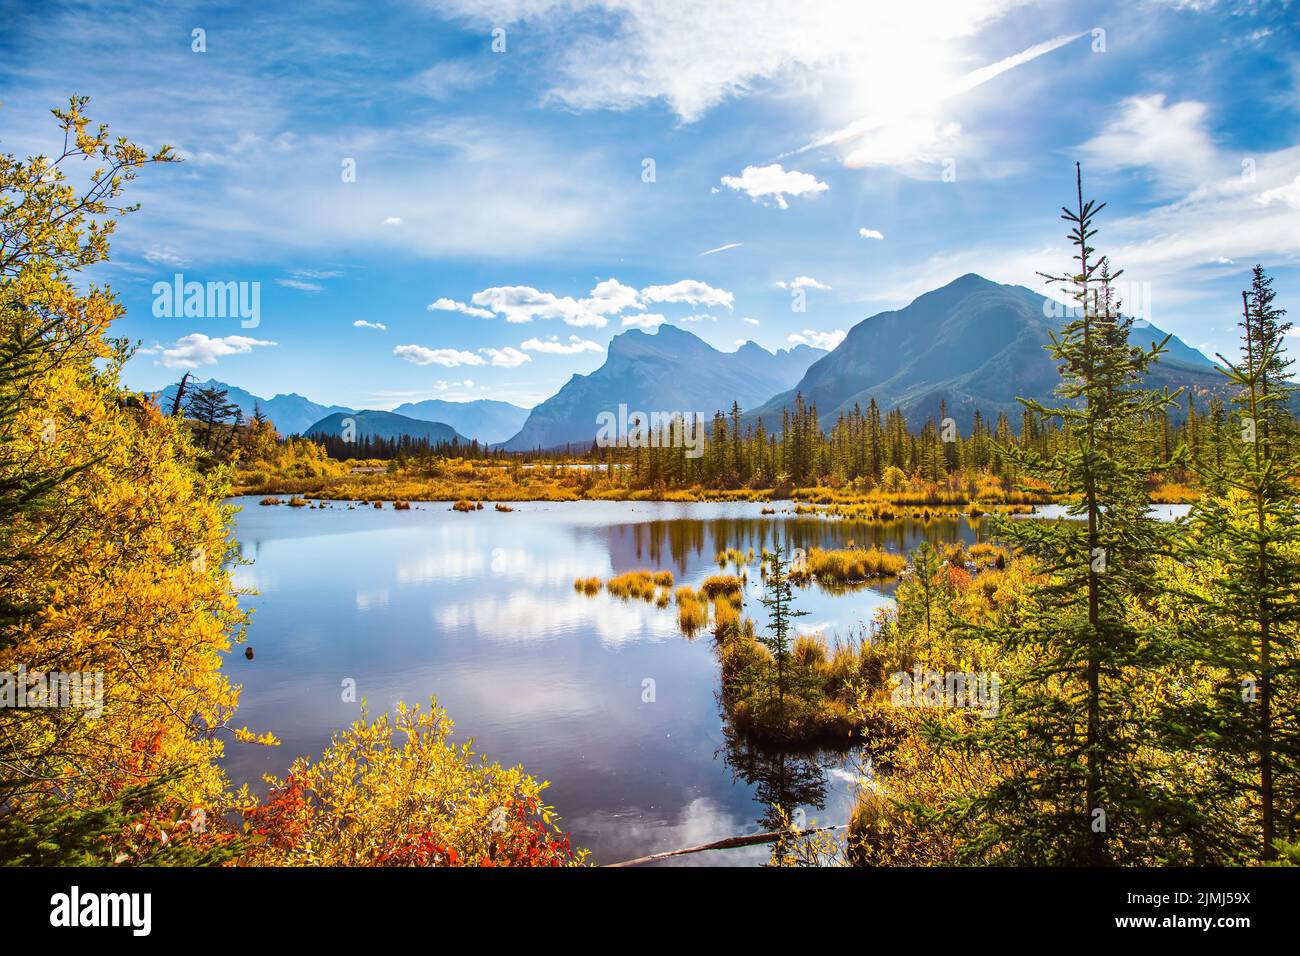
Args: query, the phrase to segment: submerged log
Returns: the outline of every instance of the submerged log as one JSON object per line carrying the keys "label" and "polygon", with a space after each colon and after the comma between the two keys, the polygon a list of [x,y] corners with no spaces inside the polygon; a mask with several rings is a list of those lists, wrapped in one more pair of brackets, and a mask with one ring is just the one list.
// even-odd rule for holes
{"label": "submerged log", "polygon": [[815,828],[793,832],[775,831],[731,837],[696,846],[653,854],[628,860],[604,865],[613,868],[634,866],[658,861],[682,855],[711,850],[729,849],[775,842],[785,836],[795,836],[846,829],[848,824],[835,826]]}

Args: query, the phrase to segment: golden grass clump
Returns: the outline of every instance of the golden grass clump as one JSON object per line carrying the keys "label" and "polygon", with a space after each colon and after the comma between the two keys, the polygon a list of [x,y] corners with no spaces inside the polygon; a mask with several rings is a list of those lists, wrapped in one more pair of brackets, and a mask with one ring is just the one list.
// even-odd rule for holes
{"label": "golden grass clump", "polygon": [[674,577],[671,571],[663,570],[654,572],[652,577],[653,583],[657,586],[665,588],[671,588],[674,583]]}
{"label": "golden grass clump", "polygon": [[411,510],[411,505],[409,501],[402,500],[398,500],[393,502],[393,510]]}
{"label": "golden grass clump", "polygon": [[495,510],[499,512],[508,513],[512,512],[516,509],[508,505],[499,502],[495,504]]}
{"label": "golden grass clump", "polygon": [[699,595],[688,587],[679,587],[675,595],[678,611],[678,622],[680,630],[688,637],[693,637],[708,624],[708,610],[707,603],[700,599]]}
{"label": "golden grass clump", "polygon": [[291,507],[297,508],[306,507],[308,503],[305,499],[296,496],[290,498],[290,500],[286,503]]}
{"label": "golden grass clump", "polygon": [[732,625],[739,623],[740,615],[740,607],[726,597],[719,597],[712,601],[715,626],[719,631]]}
{"label": "golden grass clump", "polygon": [[730,597],[734,595],[738,600],[743,588],[743,582],[739,576],[719,574],[707,577],[701,585],[700,590],[707,598],[711,600],[724,595]]}
{"label": "golden grass clump", "polygon": [[827,549],[813,548],[808,551],[805,562],[789,571],[791,580],[803,583],[814,577],[823,583],[846,584],[899,575],[907,565],[905,556],[883,551],[873,547],[866,549]]}
{"label": "golden grass clump", "polygon": [[626,599],[640,598],[646,601],[652,601],[655,597],[656,587],[653,573],[644,569],[619,574],[608,579],[605,583],[606,590],[612,595]]}
{"label": "golden grass clump", "polygon": [[819,634],[811,633],[802,633],[797,636],[791,653],[795,662],[800,665],[819,669],[827,663],[828,657],[828,649],[824,639]]}
{"label": "golden grass clump", "polygon": [[454,502],[452,506],[453,510],[460,512],[468,512],[476,510],[473,502],[465,499],[461,499]]}
{"label": "golden grass clump", "polygon": [[593,576],[585,578],[579,578],[574,581],[574,589],[588,596],[598,593],[601,587],[601,582],[599,577]]}

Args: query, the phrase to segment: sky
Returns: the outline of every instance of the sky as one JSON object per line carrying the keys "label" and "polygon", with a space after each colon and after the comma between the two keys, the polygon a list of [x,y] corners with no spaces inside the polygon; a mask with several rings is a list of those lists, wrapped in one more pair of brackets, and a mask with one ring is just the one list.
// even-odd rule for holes
{"label": "sky", "polygon": [[[128,195],[142,207],[119,226],[110,258],[87,277],[114,288],[126,309],[114,332],[141,344],[125,373],[131,387],[158,390],[190,370],[265,395],[295,391],[321,403],[385,409],[424,398],[495,398],[530,407],[601,364],[613,335],[670,321],[728,352],[747,339],[773,350],[802,342],[832,348],[854,324],[969,272],[1047,292],[1039,273],[1064,271],[1070,256],[1059,208],[1074,198],[1074,162],[1083,163],[1085,194],[1106,201],[1095,243],[1124,274],[1130,309],[1209,354],[1234,351],[1240,294],[1256,261],[1275,274],[1280,303],[1300,315],[1300,3],[1157,0],[1088,3],[1015,0],[748,2],[665,0],[459,0],[300,4],[10,2],[0,23],[0,149],[25,156],[56,151],[60,141],[50,110],[74,94],[91,96],[89,115],[149,149],[170,142],[185,161],[144,170]],[[183,282],[233,282],[258,299],[255,320],[167,308],[160,290]]]}

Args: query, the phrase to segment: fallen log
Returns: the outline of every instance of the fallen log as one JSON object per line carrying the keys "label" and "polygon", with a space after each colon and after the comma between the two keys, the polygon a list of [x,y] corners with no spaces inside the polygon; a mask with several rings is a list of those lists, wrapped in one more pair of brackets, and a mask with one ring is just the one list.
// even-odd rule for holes
{"label": "fallen log", "polygon": [[775,842],[784,836],[795,836],[846,829],[848,824],[816,828],[799,831],[775,831],[731,837],[696,846],[658,853],[632,859],[603,865],[612,868],[634,866],[688,854],[712,850],[729,849]]}

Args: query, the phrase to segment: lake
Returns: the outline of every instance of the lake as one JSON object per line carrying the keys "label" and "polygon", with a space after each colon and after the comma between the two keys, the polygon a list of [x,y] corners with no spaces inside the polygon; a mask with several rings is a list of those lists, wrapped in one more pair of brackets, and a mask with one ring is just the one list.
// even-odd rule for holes
{"label": "lake", "polygon": [[[263,773],[282,775],[295,755],[318,756],[332,733],[356,720],[361,705],[343,702],[342,683],[351,678],[372,712],[436,697],[455,722],[457,739],[474,738],[476,750],[505,765],[517,764],[552,784],[545,792],[577,846],[590,848],[592,863],[612,862],[768,828],[760,822],[772,797],[803,808],[809,825],[846,823],[860,772],[853,754],[794,755],[755,750],[728,737],[718,702],[718,668],[708,633],[687,641],[676,627],[676,608],[574,592],[573,579],[645,568],[672,570],[678,584],[695,585],[719,569],[715,555],[722,549],[845,547],[851,542],[904,553],[921,542],[975,542],[983,525],[963,519],[879,523],[795,515],[779,502],[777,515],[762,515],[760,503],[512,502],[513,512],[453,512],[448,502],[414,503],[410,512],[333,502],[321,509],[258,506],[258,498],[245,497],[233,531],[249,564],[235,570],[236,584],[259,592],[240,601],[254,612],[247,636],[254,660],[235,647],[225,665],[243,690],[236,722],[281,738],[277,749],[229,743],[223,764],[236,785],[249,781],[261,793]],[[860,635],[893,589],[884,584],[832,595],[815,586],[796,589],[799,628],[845,638]],[[767,847],[686,855],[677,864],[750,865],[766,861]],[[757,563],[750,567],[744,613],[764,623]],[[643,681],[654,680],[654,702],[643,702]]]}

